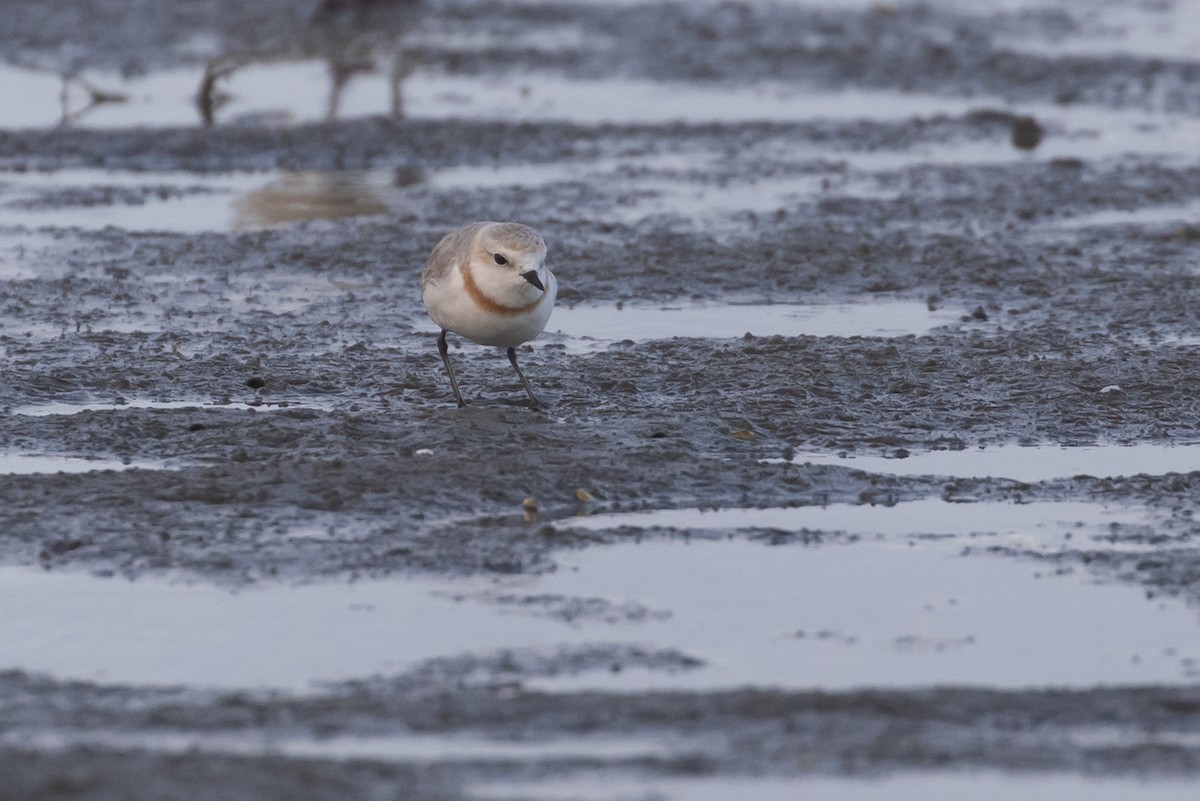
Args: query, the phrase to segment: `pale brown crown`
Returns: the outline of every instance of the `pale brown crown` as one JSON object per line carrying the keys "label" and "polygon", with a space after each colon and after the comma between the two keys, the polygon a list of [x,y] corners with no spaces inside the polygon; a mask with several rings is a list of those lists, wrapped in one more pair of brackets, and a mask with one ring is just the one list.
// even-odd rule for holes
{"label": "pale brown crown", "polygon": [[534,229],[519,223],[505,222],[487,224],[480,232],[480,244],[490,250],[501,249],[516,252],[533,254],[539,251],[545,252],[546,246],[543,239]]}

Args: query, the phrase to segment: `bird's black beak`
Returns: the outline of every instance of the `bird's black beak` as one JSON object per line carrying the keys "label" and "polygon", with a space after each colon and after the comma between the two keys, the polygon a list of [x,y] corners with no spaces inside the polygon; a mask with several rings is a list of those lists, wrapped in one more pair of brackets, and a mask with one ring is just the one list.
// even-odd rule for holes
{"label": "bird's black beak", "polygon": [[531,269],[530,271],[520,274],[525,280],[538,289],[544,292],[545,288],[536,271]]}

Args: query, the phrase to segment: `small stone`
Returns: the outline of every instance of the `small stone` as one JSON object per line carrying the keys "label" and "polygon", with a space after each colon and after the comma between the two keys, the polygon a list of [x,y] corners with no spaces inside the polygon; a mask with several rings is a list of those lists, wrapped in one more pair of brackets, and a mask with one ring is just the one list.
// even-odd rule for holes
{"label": "small stone", "polygon": [[1019,116],[1012,121],[1011,140],[1014,147],[1024,150],[1032,150],[1038,146],[1042,140],[1044,133],[1043,127],[1032,116]]}
{"label": "small stone", "polygon": [[266,383],[265,379],[259,376],[254,376],[246,380],[245,385],[256,390],[264,387]]}

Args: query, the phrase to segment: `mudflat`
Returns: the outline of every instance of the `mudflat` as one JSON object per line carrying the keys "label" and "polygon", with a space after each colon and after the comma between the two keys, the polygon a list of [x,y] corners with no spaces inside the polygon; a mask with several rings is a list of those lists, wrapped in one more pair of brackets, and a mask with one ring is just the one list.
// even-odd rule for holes
{"label": "mudflat", "polygon": [[[94,3],[0,5],[0,593],[0,798],[782,798],[804,793],[956,795],[964,776],[1000,798],[1182,798],[1200,771],[1200,648],[1195,647],[1200,479],[1200,65],[1181,30],[1192,3],[1061,9],[983,4],[480,4]],[[416,281],[429,250],[448,229],[480,219],[518,219],[543,233],[560,286],[556,316],[520,361],[548,408],[532,412],[501,351],[466,344],[452,353],[469,406],[456,409]]]}

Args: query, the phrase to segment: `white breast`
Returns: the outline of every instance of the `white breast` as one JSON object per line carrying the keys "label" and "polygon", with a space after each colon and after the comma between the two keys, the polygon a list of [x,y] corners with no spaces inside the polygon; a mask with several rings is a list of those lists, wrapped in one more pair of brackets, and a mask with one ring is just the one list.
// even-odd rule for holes
{"label": "white breast", "polygon": [[505,347],[515,347],[533,339],[545,328],[552,312],[557,290],[557,280],[548,270],[544,270],[546,288],[539,298],[537,289],[529,285],[532,297],[522,287],[498,286],[486,280],[477,280],[480,291],[502,306],[517,307],[536,301],[536,305],[527,311],[513,314],[496,313],[480,307],[467,292],[460,269],[456,266],[443,281],[427,284],[422,295],[430,316],[437,325],[482,345]]}

